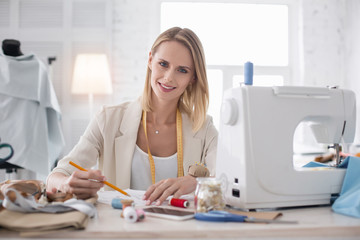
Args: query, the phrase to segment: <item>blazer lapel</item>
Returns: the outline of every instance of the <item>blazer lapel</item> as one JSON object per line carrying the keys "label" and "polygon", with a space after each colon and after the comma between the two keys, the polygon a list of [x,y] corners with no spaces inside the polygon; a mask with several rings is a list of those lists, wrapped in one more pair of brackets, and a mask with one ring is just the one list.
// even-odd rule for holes
{"label": "blazer lapel", "polygon": [[183,132],[183,152],[184,156],[183,163],[184,171],[184,175],[187,175],[189,167],[197,162],[197,160],[199,164],[202,158],[201,153],[202,155],[202,149],[201,145],[202,143],[201,139],[196,137],[196,133],[193,133],[192,128],[192,124],[190,120],[186,114],[182,114]]}
{"label": "blazer lapel", "polygon": [[139,101],[135,101],[130,104],[124,114],[122,122],[119,129],[120,136],[115,139],[115,151],[116,171],[118,175],[116,177],[117,181],[116,183],[118,187],[125,188],[130,188],[131,174],[132,160],[135,148],[137,137],[138,130],[141,119],[141,115],[142,111],[141,106]]}

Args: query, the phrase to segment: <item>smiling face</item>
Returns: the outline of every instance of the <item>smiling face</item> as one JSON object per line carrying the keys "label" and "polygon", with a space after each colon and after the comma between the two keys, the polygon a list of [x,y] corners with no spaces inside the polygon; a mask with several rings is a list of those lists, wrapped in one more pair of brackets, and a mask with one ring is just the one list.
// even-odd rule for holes
{"label": "smiling face", "polygon": [[180,97],[183,93],[188,85],[195,81],[194,63],[190,52],[184,45],[176,41],[165,41],[159,45],[155,53],[150,53],[149,60],[149,67],[151,71],[151,76],[152,98],[156,98],[161,101],[168,101],[177,103]]}

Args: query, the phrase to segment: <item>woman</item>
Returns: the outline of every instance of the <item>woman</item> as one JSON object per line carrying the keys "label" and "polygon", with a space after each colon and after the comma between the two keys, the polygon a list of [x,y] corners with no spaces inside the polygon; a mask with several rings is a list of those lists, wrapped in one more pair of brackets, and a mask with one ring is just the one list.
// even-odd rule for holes
{"label": "woman", "polygon": [[[83,199],[96,195],[97,191],[102,187],[105,179],[121,188],[128,188],[146,190],[143,198],[148,205],[155,201],[158,206],[171,194],[176,198],[194,191],[196,187],[196,179],[187,172],[190,166],[200,163],[207,166],[212,176],[215,172],[215,163],[217,139],[217,132],[210,117],[206,115],[209,97],[204,54],[200,40],[191,30],[175,27],[164,32],[158,37],[153,45],[149,56],[145,87],[142,97],[137,101],[124,103],[116,106],[104,107],[91,122],[81,139],[68,156],[62,159],[47,179],[47,189],[53,191],[70,192]],[[70,165],[68,161],[72,161],[85,168],[90,168],[98,162],[101,170],[78,171]]]}

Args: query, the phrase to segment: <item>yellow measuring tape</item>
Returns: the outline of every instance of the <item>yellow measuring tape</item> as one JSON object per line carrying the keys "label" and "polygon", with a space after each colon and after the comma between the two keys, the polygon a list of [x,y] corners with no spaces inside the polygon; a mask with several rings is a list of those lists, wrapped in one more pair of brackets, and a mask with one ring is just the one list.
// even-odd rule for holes
{"label": "yellow measuring tape", "polygon": [[[184,176],[183,165],[183,157],[182,136],[182,118],[179,109],[177,109],[176,117],[177,143],[177,157],[178,173],[178,177]],[[148,154],[152,179],[152,182],[154,185],[155,181],[155,166],[154,161],[152,155],[150,151],[148,139],[147,135],[146,118],[146,111],[143,111],[142,119],[143,123],[143,126],[147,144]]]}

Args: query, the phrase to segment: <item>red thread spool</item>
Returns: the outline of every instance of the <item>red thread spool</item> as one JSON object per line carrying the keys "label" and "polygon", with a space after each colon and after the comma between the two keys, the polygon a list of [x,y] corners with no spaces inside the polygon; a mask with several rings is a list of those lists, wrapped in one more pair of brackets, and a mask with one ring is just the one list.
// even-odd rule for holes
{"label": "red thread spool", "polygon": [[189,207],[190,204],[188,203],[190,202],[184,199],[171,198],[169,201],[169,204],[173,206],[185,208]]}

